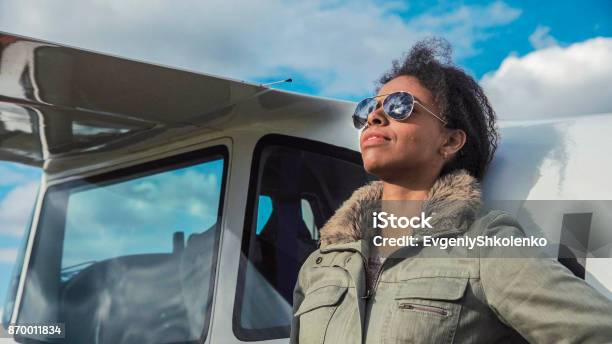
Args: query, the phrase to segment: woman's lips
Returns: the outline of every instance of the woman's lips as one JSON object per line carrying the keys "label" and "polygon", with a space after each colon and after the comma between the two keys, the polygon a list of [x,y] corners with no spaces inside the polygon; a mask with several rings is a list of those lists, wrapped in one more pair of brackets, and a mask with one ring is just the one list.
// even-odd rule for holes
{"label": "woman's lips", "polygon": [[362,142],[362,146],[363,148],[367,147],[376,146],[387,144],[390,140],[385,138],[386,137],[375,135],[371,135],[373,136],[368,137]]}

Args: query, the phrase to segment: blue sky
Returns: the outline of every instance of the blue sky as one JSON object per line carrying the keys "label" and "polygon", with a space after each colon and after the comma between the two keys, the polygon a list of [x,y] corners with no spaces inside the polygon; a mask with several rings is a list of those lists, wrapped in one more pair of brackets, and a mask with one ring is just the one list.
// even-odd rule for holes
{"label": "blue sky", "polygon": [[458,62],[472,71],[475,76],[479,79],[486,73],[497,69],[501,61],[507,56],[514,53],[523,56],[535,50],[528,37],[539,27],[550,27],[550,35],[556,39],[561,45],[568,45],[572,43],[581,42],[597,36],[612,37],[612,24],[609,13],[612,13],[612,1],[586,1],[582,2],[562,0],[544,4],[544,2],[532,1],[505,1],[510,7],[520,9],[521,13],[515,20],[503,26],[491,30],[491,37],[481,43],[477,43],[478,54]]}
{"label": "blue sky", "polygon": [[[243,2],[219,0],[170,2],[166,1],[67,1],[4,0],[0,2],[0,30],[141,60],[253,82],[268,82],[293,77],[294,83],[276,86],[291,91],[355,101],[370,94],[374,87],[373,81],[420,38],[435,35],[447,38],[453,46],[455,61],[479,80],[502,119],[534,118],[612,112],[612,98],[605,91],[612,82],[612,19],[612,1],[562,1],[550,2],[528,1],[432,1],[388,2],[362,0],[350,1],[257,1]],[[0,300],[4,299],[12,258],[21,239],[19,233],[29,214],[40,171],[0,161]]]}
{"label": "blue sky", "polygon": [[[447,38],[453,46],[455,61],[480,81],[501,118],[544,117],[606,112],[612,111],[612,100],[600,91],[612,80],[607,60],[612,54],[612,24],[608,17],[612,10],[612,2],[600,0],[542,2],[530,1],[405,1],[352,0],[314,1],[257,0],[247,2],[236,0],[184,0],[177,4],[166,1],[124,0],[88,1],[64,0],[6,0],[0,3],[0,30],[11,32],[125,57],[254,82],[270,82],[292,77],[295,82],[274,87],[328,97],[356,100],[371,94],[376,79],[417,40],[433,35]],[[575,70],[560,84],[549,74],[532,77],[542,64],[554,69],[553,76]],[[569,96],[576,85],[586,85],[582,92],[591,95],[581,101]],[[546,93],[519,106],[516,97]],[[583,52],[593,50],[596,45],[603,53],[584,57]],[[589,70],[581,73],[582,66],[589,66]],[[504,65],[509,72],[501,73]]]}
{"label": "blue sky", "polygon": [[[473,45],[473,52],[465,56],[456,58],[455,62],[461,66],[477,79],[481,79],[485,74],[496,70],[507,56],[512,55],[524,56],[536,50],[530,37],[538,28],[542,28],[561,46],[567,46],[573,43],[582,42],[595,37],[612,37],[612,21],[609,16],[612,11],[612,2],[603,0],[593,1],[573,1],[563,0],[545,4],[538,1],[507,1],[499,2],[507,5],[511,12],[515,13],[507,23],[484,28],[479,34],[483,37]],[[424,13],[443,16],[454,11],[463,6],[468,7],[472,6],[476,7],[489,5],[496,2],[484,1],[409,1],[406,10],[397,12],[405,21]],[[268,82],[282,79],[286,76],[296,76],[293,83],[276,87],[280,88],[300,92],[326,96],[305,76],[289,71],[284,71],[273,76],[255,80],[262,82]],[[349,95],[342,98],[357,101],[367,94]],[[399,56],[389,56],[394,59]]]}

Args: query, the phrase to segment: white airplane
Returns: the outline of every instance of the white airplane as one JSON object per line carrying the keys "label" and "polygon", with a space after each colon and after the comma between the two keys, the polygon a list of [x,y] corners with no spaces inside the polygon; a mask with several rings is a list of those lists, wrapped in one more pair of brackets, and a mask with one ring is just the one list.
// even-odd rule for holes
{"label": "white airplane", "polygon": [[[350,121],[354,103],[275,90],[269,87],[129,60],[0,32],[0,159],[40,167],[43,172],[38,196],[4,306],[3,325],[60,325],[61,333],[36,335],[36,328],[12,337],[16,342],[55,343],[234,343],[247,342],[286,343],[290,328],[292,291],[300,264],[317,245],[318,230],[353,190],[373,179],[362,167],[357,134]],[[607,297],[612,298],[612,243],[611,164],[607,159],[612,141],[612,113],[541,121],[500,122],[502,142],[483,187],[487,206],[513,211],[526,231],[546,235],[558,247],[563,263]]]}

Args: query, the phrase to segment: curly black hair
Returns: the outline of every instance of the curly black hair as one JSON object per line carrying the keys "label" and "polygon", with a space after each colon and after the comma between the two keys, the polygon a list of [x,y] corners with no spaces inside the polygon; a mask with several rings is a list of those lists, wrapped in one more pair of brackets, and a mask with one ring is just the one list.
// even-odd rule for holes
{"label": "curly black hair", "polygon": [[376,94],[383,85],[395,78],[404,75],[416,77],[434,96],[434,100],[441,110],[441,114],[447,121],[446,128],[461,129],[466,133],[466,143],[454,158],[445,164],[440,174],[442,176],[459,169],[465,169],[478,180],[482,180],[497,148],[499,137],[496,121],[496,115],[484,92],[475,79],[453,63],[451,57],[452,49],[449,43],[445,39],[434,37],[417,42],[404,57],[401,62],[395,59],[392,63],[392,68],[379,79],[376,88]]}

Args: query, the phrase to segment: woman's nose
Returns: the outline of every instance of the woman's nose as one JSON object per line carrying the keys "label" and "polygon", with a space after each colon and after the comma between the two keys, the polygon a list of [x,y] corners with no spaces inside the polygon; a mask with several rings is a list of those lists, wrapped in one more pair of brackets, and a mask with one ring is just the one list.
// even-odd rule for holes
{"label": "woman's nose", "polygon": [[377,125],[381,125],[385,124],[389,121],[384,113],[384,111],[383,107],[380,102],[378,102],[375,109],[368,115],[367,122],[368,126]]}

